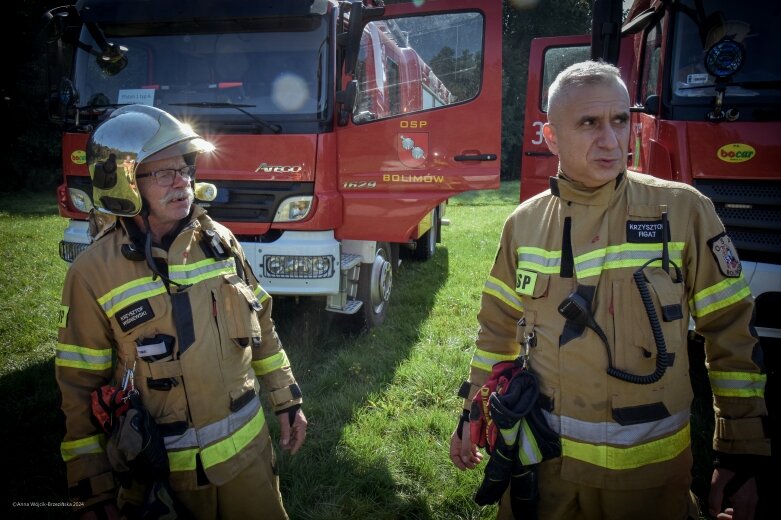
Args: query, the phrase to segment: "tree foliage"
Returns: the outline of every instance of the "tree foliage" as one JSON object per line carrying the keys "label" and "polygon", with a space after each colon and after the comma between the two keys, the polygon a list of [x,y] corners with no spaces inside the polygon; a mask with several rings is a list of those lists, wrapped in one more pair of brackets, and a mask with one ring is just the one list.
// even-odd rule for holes
{"label": "tree foliage", "polygon": [[519,178],[522,149],[526,85],[528,75],[529,55],[531,40],[536,37],[581,34],[590,33],[591,19],[591,1],[585,0],[506,0],[504,7],[503,32],[503,94],[502,139],[502,180]]}

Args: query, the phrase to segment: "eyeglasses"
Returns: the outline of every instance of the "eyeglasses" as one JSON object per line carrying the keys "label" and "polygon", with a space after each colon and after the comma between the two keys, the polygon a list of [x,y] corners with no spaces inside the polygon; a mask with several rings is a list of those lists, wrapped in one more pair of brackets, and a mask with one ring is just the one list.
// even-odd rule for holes
{"label": "eyeglasses", "polygon": [[137,174],[135,178],[153,177],[155,180],[158,186],[165,187],[171,186],[174,182],[177,173],[182,179],[188,182],[194,178],[196,170],[195,165],[189,165],[179,169],[163,169],[148,173]]}

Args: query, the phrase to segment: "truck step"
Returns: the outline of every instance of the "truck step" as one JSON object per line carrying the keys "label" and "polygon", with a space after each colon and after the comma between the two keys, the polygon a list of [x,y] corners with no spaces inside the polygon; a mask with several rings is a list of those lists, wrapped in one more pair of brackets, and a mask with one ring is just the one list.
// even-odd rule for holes
{"label": "truck step", "polygon": [[361,308],[364,302],[360,300],[348,300],[343,308],[334,307],[328,306],[326,308],[327,311],[332,312],[351,315],[357,313]]}
{"label": "truck step", "polygon": [[348,270],[354,267],[359,264],[360,264],[361,260],[361,255],[354,254],[350,254],[344,253],[346,254],[341,254],[341,270],[344,271]]}

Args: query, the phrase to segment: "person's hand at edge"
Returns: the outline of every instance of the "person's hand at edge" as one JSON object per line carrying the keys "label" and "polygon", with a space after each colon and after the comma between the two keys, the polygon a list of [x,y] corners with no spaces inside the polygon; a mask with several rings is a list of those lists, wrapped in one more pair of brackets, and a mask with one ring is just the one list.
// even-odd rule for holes
{"label": "person's hand at edge", "polygon": [[469,425],[469,412],[465,409],[458,421],[459,422],[450,439],[450,459],[456,467],[462,470],[475,468],[482,460],[483,456],[476,445],[471,440],[471,433]]}
{"label": "person's hand at edge", "polygon": [[299,404],[276,413],[280,426],[280,444],[282,449],[288,451],[293,455],[297,454],[305,439],[308,422]]}

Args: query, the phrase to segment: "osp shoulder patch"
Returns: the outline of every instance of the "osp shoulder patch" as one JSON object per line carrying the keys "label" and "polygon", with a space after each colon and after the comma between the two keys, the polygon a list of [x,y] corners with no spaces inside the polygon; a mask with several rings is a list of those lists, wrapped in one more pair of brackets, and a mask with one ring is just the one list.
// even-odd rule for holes
{"label": "osp shoulder patch", "polygon": [[154,318],[155,315],[148,299],[134,303],[118,311],[115,316],[122,331],[126,332],[133,328]]}
{"label": "osp shoulder patch", "polygon": [[533,295],[538,273],[521,269],[516,269],[516,293],[523,294],[528,296]]}
{"label": "osp shoulder patch", "polygon": [[725,232],[709,240],[708,244],[721,272],[724,276],[734,278],[739,277],[742,271],[742,266],[740,262],[734,245],[731,239]]}
{"label": "osp shoulder patch", "polygon": [[68,317],[69,311],[69,307],[65,305],[60,305],[58,316],[58,326],[61,328],[66,328],[67,326]]}
{"label": "osp shoulder patch", "polygon": [[[626,230],[627,242],[632,243],[660,243],[664,241],[664,225],[662,219],[653,221],[634,221],[630,220],[626,222]],[[668,228],[666,240],[670,241],[669,226]]]}

